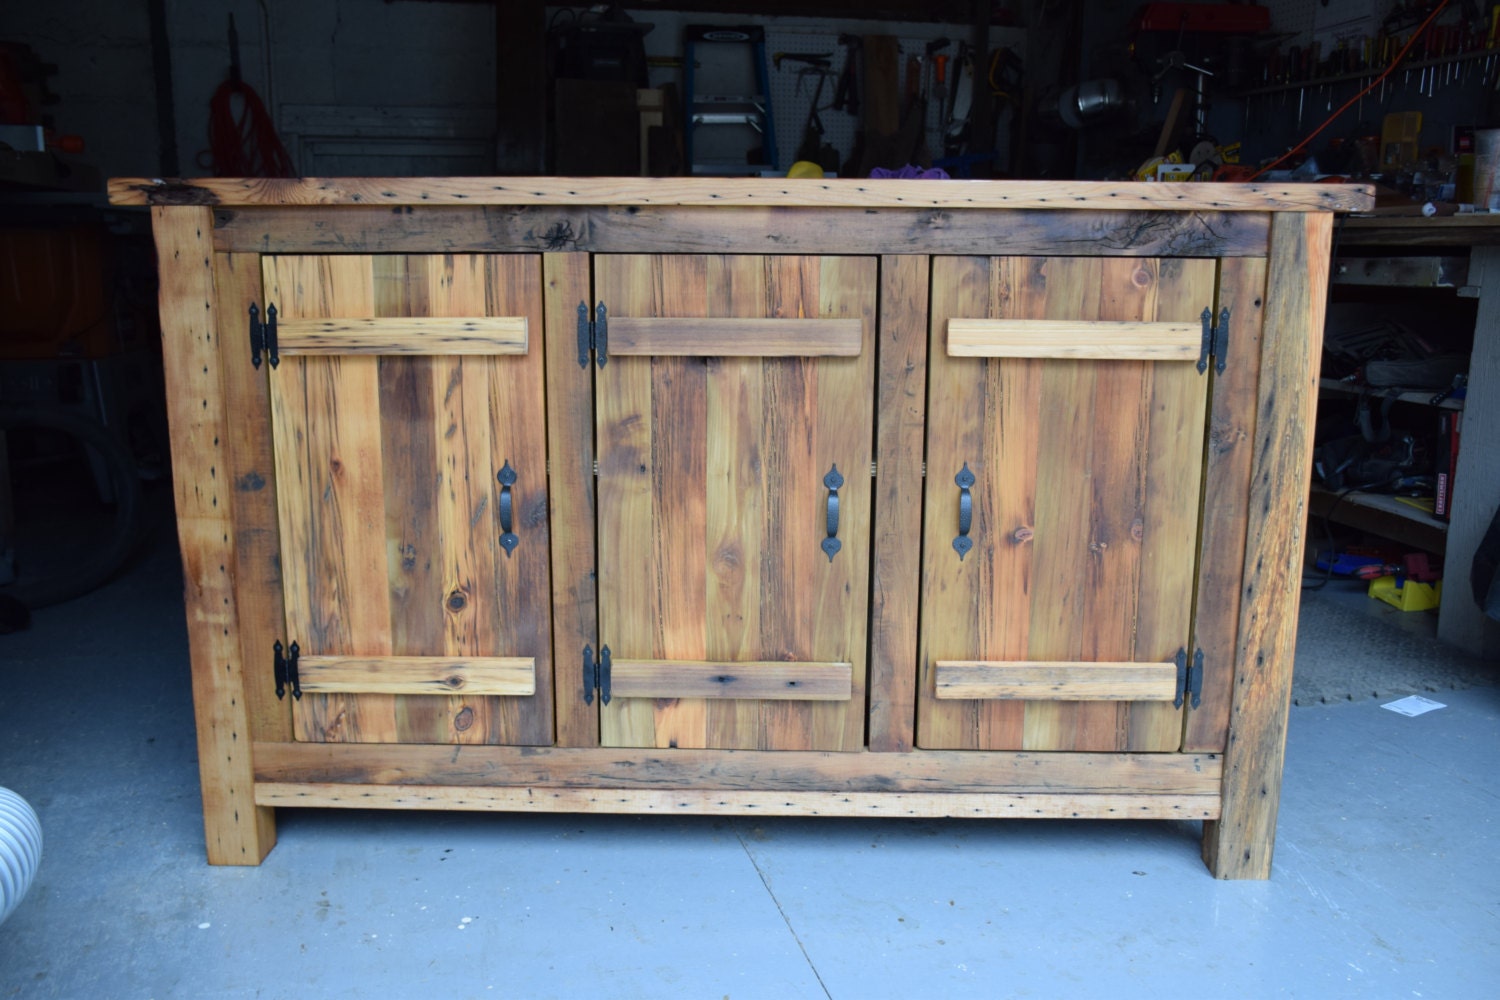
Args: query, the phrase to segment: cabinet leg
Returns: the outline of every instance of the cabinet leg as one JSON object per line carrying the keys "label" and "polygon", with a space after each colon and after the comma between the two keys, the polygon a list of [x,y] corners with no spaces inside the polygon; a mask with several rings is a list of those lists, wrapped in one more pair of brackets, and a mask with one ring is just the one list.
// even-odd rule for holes
{"label": "cabinet leg", "polygon": [[1300,593],[1306,492],[1313,447],[1312,434],[1325,305],[1324,295],[1331,245],[1331,217],[1325,214],[1276,214],[1272,219],[1269,287],[1277,293],[1266,302],[1244,566],[1240,590],[1240,608],[1229,731],[1225,748],[1220,819],[1204,825],[1203,857],[1216,877],[1228,879],[1266,879],[1270,874],[1283,765]]}
{"label": "cabinet leg", "polygon": [[275,809],[251,805],[248,810],[241,810],[228,802],[204,809],[204,822],[208,861],[211,865],[252,866],[260,864],[275,844]]}

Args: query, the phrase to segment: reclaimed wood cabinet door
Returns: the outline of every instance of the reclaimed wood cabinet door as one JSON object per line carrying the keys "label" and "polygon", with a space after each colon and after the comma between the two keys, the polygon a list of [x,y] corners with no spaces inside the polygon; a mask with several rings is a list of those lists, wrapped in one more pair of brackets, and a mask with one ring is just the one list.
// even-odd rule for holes
{"label": "reclaimed wood cabinet door", "polygon": [[602,255],[595,260],[595,291],[607,312],[607,360],[596,373],[599,637],[611,654],[609,703],[601,705],[601,741],[606,746],[859,750],[864,731],[874,386],[873,344],[877,267],[875,258],[788,256]]}
{"label": "reclaimed wood cabinet door", "polygon": [[1209,379],[1199,371],[1203,310],[1215,303],[1216,262],[1208,259],[938,257],[933,260],[930,372],[917,743],[926,748],[1164,752],[1182,746],[1183,709],[1174,705],[1182,673],[1177,656],[1191,657]]}
{"label": "reclaimed wood cabinet door", "polygon": [[531,255],[266,256],[263,264],[266,299],[278,308],[276,339],[267,343],[287,638],[298,645],[301,698],[292,700],[296,739],[331,742],[551,744],[552,707],[540,260]]}

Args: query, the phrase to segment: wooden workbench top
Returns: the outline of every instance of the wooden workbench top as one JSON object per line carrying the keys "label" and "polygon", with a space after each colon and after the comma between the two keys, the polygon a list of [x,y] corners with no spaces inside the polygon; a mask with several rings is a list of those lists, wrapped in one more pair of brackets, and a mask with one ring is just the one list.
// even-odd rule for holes
{"label": "wooden workbench top", "polygon": [[1363,185],[1143,183],[1085,181],[857,180],[678,178],[455,177],[444,178],[239,179],[219,178],[180,180],[115,178],[109,182],[110,200],[117,205],[274,206],[307,205],[504,205],[741,206],[972,209],[1060,209],[1087,210],[1345,212],[1368,210],[1373,204],[1372,188]]}

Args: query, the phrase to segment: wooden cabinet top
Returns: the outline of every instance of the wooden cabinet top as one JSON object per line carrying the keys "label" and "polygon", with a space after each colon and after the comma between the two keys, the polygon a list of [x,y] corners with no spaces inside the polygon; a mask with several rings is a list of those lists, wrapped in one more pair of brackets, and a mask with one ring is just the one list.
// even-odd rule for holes
{"label": "wooden cabinet top", "polygon": [[1373,190],[1366,185],[1145,183],[1097,181],[1029,181],[693,178],[450,177],[446,178],[163,179],[115,178],[108,183],[111,203],[122,205],[268,206],[404,205],[485,205],[744,206],[834,208],[1135,210],[1185,212],[1347,212],[1368,210],[1373,204]]}

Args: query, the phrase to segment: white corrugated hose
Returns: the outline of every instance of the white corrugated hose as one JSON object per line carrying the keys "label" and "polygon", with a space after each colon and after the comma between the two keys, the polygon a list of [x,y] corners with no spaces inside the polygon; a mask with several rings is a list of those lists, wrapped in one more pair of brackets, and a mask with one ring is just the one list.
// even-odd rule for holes
{"label": "white corrugated hose", "polygon": [[34,810],[21,796],[7,788],[0,787],[0,924],[8,918],[28,891],[40,864],[42,852],[42,833],[39,820]]}

